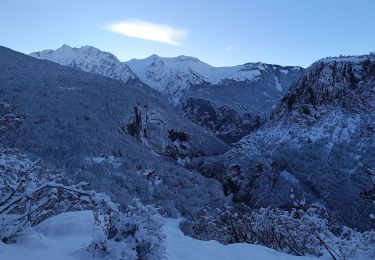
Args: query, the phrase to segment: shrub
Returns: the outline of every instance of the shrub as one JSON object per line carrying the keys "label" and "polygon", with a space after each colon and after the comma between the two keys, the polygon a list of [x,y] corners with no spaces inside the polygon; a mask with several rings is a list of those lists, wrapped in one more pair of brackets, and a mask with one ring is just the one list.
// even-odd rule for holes
{"label": "shrub", "polygon": [[309,208],[305,209],[301,203],[289,211],[283,210],[276,208],[263,208],[256,210],[251,210],[242,205],[240,208],[228,207],[224,210],[219,210],[214,214],[209,214],[207,209],[200,210],[193,218],[182,223],[182,228],[185,232],[199,239],[208,240],[215,239],[225,244],[232,243],[238,243],[242,242],[263,245],[277,250],[299,256],[308,254],[313,255],[320,256],[327,253],[334,259],[347,259],[355,255],[370,257],[375,257],[375,231],[370,231],[361,233],[346,227],[341,227],[330,225],[327,219],[327,214],[324,208],[318,204],[314,204]]}
{"label": "shrub", "polygon": [[69,211],[92,210],[95,220],[95,236],[88,249],[94,254],[99,252],[108,259],[163,259],[165,250],[164,243],[165,238],[161,231],[162,223],[156,209],[150,206],[143,206],[138,200],[134,200],[132,204],[128,206],[124,212],[120,211],[117,204],[112,203],[107,195],[86,189],[88,183],[81,183],[73,185],[61,175],[57,175],[37,166],[38,161],[32,162],[26,158],[21,159],[14,155],[3,152],[0,156],[0,241],[7,243],[16,242],[19,235],[50,217]]}

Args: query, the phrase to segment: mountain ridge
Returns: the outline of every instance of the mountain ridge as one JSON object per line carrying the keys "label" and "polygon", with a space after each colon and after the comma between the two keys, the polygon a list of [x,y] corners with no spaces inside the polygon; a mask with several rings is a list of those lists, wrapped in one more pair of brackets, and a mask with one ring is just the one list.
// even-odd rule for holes
{"label": "mountain ridge", "polygon": [[92,47],[86,46],[79,48],[74,48],[64,45],[55,51],[51,50],[33,53],[29,55],[41,59],[47,59],[64,65],[105,76],[121,80],[125,82],[132,78],[137,78],[164,95],[169,102],[176,106],[180,113],[194,122],[200,125],[226,142],[231,143],[236,141],[260,125],[265,117],[269,116],[271,110],[303,72],[303,68],[295,66],[282,66],[262,63],[260,62],[250,63],[229,67],[214,67],[194,57],[181,55],[176,57],[161,57],[155,54],[143,59],[135,59],[125,62],[121,62],[113,55]]}
{"label": "mountain ridge", "polygon": [[[83,46],[79,48],[73,47],[65,44],[55,50],[47,50],[31,53],[28,55],[41,59],[47,59],[66,66],[75,66],[83,70],[90,72],[88,67],[94,67],[89,65],[94,59],[86,61],[85,66],[77,64],[77,59],[82,61],[85,55],[101,53],[106,59],[115,61],[119,67],[121,64],[128,67],[129,71],[122,72],[125,74],[128,73],[134,77],[133,73],[137,75],[143,82],[165,94],[171,94],[182,95],[179,92],[186,90],[188,84],[195,85],[206,82],[212,84],[217,84],[226,79],[230,79],[239,81],[254,80],[259,76],[259,70],[264,70],[268,67],[279,68],[284,68],[290,70],[300,70],[304,68],[297,66],[281,66],[273,64],[269,64],[260,62],[250,62],[233,66],[213,66],[201,61],[196,57],[181,55],[174,57],[162,57],[156,54],[153,54],[143,59],[132,59],[128,61],[121,62],[116,56],[110,53],[102,51],[92,46]],[[171,89],[167,89],[167,85],[169,86],[174,84],[167,84],[166,81],[171,81],[171,79],[167,79],[163,82],[160,82],[164,76],[170,74],[176,74],[176,79],[185,76],[187,78],[180,82],[180,86]],[[166,66],[167,72],[160,72],[152,77],[150,69],[150,66],[154,71],[156,66]],[[96,73],[101,73],[98,71],[90,71]],[[285,69],[283,73],[289,73]],[[194,74],[187,77],[189,73]]]}

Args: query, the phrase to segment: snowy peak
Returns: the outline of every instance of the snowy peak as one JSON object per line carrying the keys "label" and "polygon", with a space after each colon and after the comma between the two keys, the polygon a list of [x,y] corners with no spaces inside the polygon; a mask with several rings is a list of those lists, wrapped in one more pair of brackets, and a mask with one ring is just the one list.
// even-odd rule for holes
{"label": "snowy peak", "polygon": [[43,50],[45,51],[31,53],[30,56],[37,58],[43,59],[47,59],[66,66],[70,66],[71,63],[75,61],[80,60],[93,63],[97,63],[100,60],[106,60],[114,62],[120,62],[113,54],[106,52],[100,51],[99,49],[89,46],[83,46],[80,48],[73,48],[68,45],[64,44],[59,48],[55,50]]}
{"label": "snowy peak", "polygon": [[173,98],[177,99],[188,91],[193,85],[215,84],[219,84],[226,80],[243,81],[254,82],[262,79],[262,74],[269,73],[275,76],[276,86],[276,90],[282,91],[283,87],[279,83],[279,79],[280,75],[285,76],[292,70],[297,71],[304,71],[299,67],[282,67],[277,65],[273,65],[261,63],[248,63],[241,65],[229,67],[215,67],[201,61],[197,58],[183,55],[176,57],[161,57],[156,55],[152,55],[144,59],[134,59],[127,62],[129,66],[139,77],[143,81],[152,87]]}
{"label": "snowy peak", "polygon": [[241,65],[229,67],[214,67],[194,57],[182,55],[175,57],[161,57],[155,54],[143,59],[133,59],[127,62],[121,62],[112,54],[90,46],[84,46],[77,49],[65,44],[56,50],[48,50],[31,53],[30,56],[41,59],[49,60],[60,64],[66,66],[77,68],[84,71],[94,73],[124,81],[131,79],[138,78],[151,87],[166,95],[170,100],[178,103],[181,97],[189,91],[194,86],[200,85],[219,84],[228,80],[232,80],[240,82],[245,81],[250,83],[262,80],[263,74],[270,74],[274,79],[275,90],[283,92],[289,87],[283,84],[290,71],[302,71],[303,69],[299,67],[284,67],[261,63],[248,63]]}
{"label": "snowy peak", "polygon": [[193,57],[181,56],[170,58],[161,57],[156,55],[152,55],[144,59],[134,59],[127,62],[129,66],[138,76],[141,80],[153,88],[171,97],[180,96],[184,91],[188,90],[190,86],[199,84],[210,81],[210,74],[211,67],[207,64],[204,63]]}
{"label": "snowy peak", "polygon": [[180,61],[186,61],[195,62],[199,62],[201,61],[197,58],[189,56],[181,55],[176,58]]}
{"label": "snowy peak", "polygon": [[105,52],[91,46],[84,46],[80,48],[73,48],[66,44],[55,50],[46,50],[44,51],[31,53],[30,56],[40,59],[48,60],[67,66],[79,69],[88,72],[99,74],[103,76],[114,78],[125,82],[131,79],[135,79],[137,77],[126,64],[122,63],[112,54],[108,52]]}

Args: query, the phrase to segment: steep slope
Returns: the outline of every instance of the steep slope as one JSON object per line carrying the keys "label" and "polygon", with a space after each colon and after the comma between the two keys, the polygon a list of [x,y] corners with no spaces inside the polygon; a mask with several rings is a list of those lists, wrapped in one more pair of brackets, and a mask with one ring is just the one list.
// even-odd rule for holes
{"label": "steep slope", "polygon": [[217,84],[201,86],[195,86],[193,90],[183,96],[181,108],[182,113],[193,121],[203,126],[208,129],[221,139],[230,142],[235,142],[261,125],[270,114],[272,110],[279,102],[282,97],[293,83],[297,81],[302,74],[304,70],[298,67],[282,67],[277,65],[273,65],[258,63],[252,64],[245,64],[247,70],[254,71],[258,71],[259,75],[253,80],[233,80],[226,79]]}
{"label": "steep slope", "polygon": [[127,62],[120,62],[113,55],[88,46],[73,48],[65,45],[55,51],[50,50],[29,54],[35,58],[51,60],[60,64],[99,74],[105,76],[125,81],[131,78],[139,77],[142,81],[163,94],[169,101],[177,106],[182,114],[227,142],[233,142],[237,140],[259,126],[269,114],[273,106],[275,106],[281,97],[303,72],[301,67],[286,67],[261,63],[251,63],[230,67],[214,67],[207,64],[194,57],[182,56],[171,58],[166,58],[155,55],[140,60],[134,59]]}
{"label": "steep slope", "polygon": [[289,88],[300,76],[303,72],[302,67],[285,67],[261,63],[251,63],[230,67],[213,67],[193,57],[183,56],[172,58],[166,58],[154,55],[142,60],[133,59],[127,62],[129,66],[140,78],[144,82],[163,93],[177,106],[183,115],[204,127],[226,142],[235,142],[261,125],[272,109]]}
{"label": "steep slope", "polygon": [[200,205],[221,203],[223,197],[220,185],[215,182],[208,180],[177,165],[175,161],[186,161],[193,157],[224,153],[228,147],[218,139],[208,134],[202,129],[176,113],[159,93],[149,88],[138,80],[130,80],[126,83],[73,69],[47,61],[39,60],[0,46],[0,89],[4,94],[6,101],[14,106],[16,112],[25,115],[19,128],[5,136],[1,136],[1,142],[11,142],[11,146],[24,149],[31,154],[43,158],[42,163],[64,167],[71,178],[89,180],[97,190],[105,191],[115,197],[118,202],[125,202],[138,195],[142,200],[161,206],[165,214],[172,215],[189,212]]}
{"label": "steep slope", "polygon": [[[224,160],[224,174],[218,177],[225,185],[228,193],[234,192],[234,200],[245,202],[254,206],[270,206],[289,207],[294,199],[305,197],[308,204],[318,202],[327,207],[334,220],[343,224],[364,229],[372,227],[369,215],[374,209],[374,205],[362,197],[361,193],[368,188],[371,182],[367,173],[375,168],[375,56],[368,56],[331,58],[321,60],[313,64],[283,99],[272,115],[271,120],[259,129],[244,138],[220,160]],[[206,168],[206,175],[213,171]]]}
{"label": "steep slope", "polygon": [[89,46],[84,46],[80,48],[73,48],[67,45],[65,45],[55,50],[46,50],[32,53],[29,55],[35,58],[48,60],[67,66],[79,69],[86,72],[89,72],[112,78],[126,82],[131,79],[136,79],[137,77],[131,69],[126,64],[121,62],[111,53],[100,51],[99,49]]}

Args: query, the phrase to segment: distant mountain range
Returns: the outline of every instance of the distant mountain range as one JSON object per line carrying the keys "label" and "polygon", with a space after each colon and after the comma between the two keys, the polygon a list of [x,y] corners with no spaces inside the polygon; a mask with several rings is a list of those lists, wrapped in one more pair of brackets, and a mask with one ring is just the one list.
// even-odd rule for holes
{"label": "distant mountain range", "polygon": [[259,126],[270,113],[279,100],[304,71],[302,67],[282,66],[260,63],[249,63],[232,67],[214,67],[207,64],[194,57],[180,56],[173,58],[166,58],[153,55],[144,59],[134,59],[127,62],[120,62],[114,55],[89,46],[74,48],[64,45],[58,49],[31,53],[32,57],[49,60],[63,65],[94,73],[126,82],[130,79],[138,78],[145,83],[163,94],[172,104],[176,105],[180,112],[193,121],[199,124],[219,137],[228,142],[236,141],[243,136]]}

